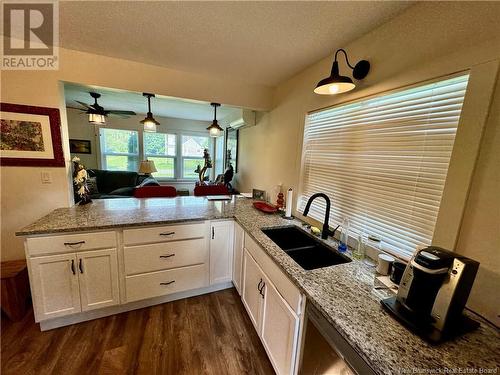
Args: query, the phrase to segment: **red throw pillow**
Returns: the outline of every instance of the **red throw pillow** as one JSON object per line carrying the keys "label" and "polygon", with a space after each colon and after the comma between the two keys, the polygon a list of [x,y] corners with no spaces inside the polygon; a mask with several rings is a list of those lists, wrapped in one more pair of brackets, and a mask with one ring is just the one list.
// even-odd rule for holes
{"label": "red throw pillow", "polygon": [[139,187],[134,190],[134,197],[138,198],[161,197],[176,197],[177,193],[176,188],[172,186],[146,186],[142,187]]}

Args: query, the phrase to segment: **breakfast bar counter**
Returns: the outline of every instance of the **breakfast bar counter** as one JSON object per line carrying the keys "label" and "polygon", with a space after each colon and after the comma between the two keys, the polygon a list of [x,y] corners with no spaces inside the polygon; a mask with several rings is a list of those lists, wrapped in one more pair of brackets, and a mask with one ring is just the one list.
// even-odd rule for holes
{"label": "breakfast bar counter", "polygon": [[[30,237],[72,232],[85,232],[208,220],[235,219],[249,236],[255,240],[288,277],[307,297],[307,301],[315,306],[324,317],[375,372],[381,374],[424,373],[498,373],[500,353],[500,336],[498,329],[469,312],[472,318],[481,322],[479,329],[448,342],[437,345],[429,344],[405,328],[384,311],[379,301],[388,294],[375,288],[375,269],[356,259],[346,264],[306,271],[297,264],[262,232],[261,228],[303,224],[298,220],[287,220],[275,214],[265,214],[254,209],[251,200],[235,196],[231,201],[209,201],[203,197],[178,197],[165,199],[161,198],[145,199],[126,198],[95,201],[88,205],[57,209],[34,223],[20,230],[16,235]],[[337,241],[330,239],[326,241],[330,246],[337,247]]]}

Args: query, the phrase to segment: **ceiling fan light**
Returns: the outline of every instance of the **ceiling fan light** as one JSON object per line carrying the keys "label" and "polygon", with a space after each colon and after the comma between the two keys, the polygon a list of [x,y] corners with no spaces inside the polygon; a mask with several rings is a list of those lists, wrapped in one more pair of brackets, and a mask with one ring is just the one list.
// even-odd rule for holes
{"label": "ceiling fan light", "polygon": [[88,122],[96,125],[101,125],[105,124],[106,120],[104,115],[95,113],[89,113],[88,116]]}

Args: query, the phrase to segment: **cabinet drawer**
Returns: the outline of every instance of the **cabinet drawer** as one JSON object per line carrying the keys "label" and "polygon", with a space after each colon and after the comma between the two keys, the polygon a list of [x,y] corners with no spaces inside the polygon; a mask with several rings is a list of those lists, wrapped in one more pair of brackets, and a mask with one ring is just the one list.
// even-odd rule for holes
{"label": "cabinet drawer", "polygon": [[301,294],[299,290],[288,278],[281,270],[250,236],[246,235],[245,234],[244,245],[247,250],[253,257],[276,288],[279,293],[290,306],[295,313],[300,314]]}
{"label": "cabinet drawer", "polygon": [[208,264],[199,265],[155,272],[126,277],[126,298],[128,303],[129,302],[166,295],[174,293],[208,286]]}
{"label": "cabinet drawer", "polygon": [[127,275],[163,270],[186,266],[206,263],[208,259],[208,252],[207,239],[200,239],[188,240],[133,246],[126,246],[124,249],[125,271]]}
{"label": "cabinet drawer", "polygon": [[123,236],[124,244],[127,245],[143,244],[176,240],[200,238],[206,237],[208,232],[208,225],[204,222],[200,223],[164,226],[147,228],[129,229],[123,231]]}
{"label": "cabinet drawer", "polygon": [[28,238],[27,243],[29,255],[33,256],[49,254],[53,254],[69,252],[75,252],[105,248],[116,248],[116,233],[112,231],[110,232],[82,233],[83,234],[69,234],[54,236]]}

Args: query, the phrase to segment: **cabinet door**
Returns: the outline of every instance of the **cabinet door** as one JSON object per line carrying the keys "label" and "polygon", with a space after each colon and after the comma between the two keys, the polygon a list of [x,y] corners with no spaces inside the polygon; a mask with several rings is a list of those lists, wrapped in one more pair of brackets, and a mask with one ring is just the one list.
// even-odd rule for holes
{"label": "cabinet door", "polygon": [[263,302],[263,294],[258,290],[263,286],[265,277],[262,271],[250,254],[245,249],[244,253],[243,286],[242,300],[251,320],[260,336],[261,321]]}
{"label": "cabinet door", "polygon": [[116,249],[99,250],[77,253],[77,258],[78,264],[77,266],[79,278],[82,311],[86,311],[109,306],[115,305],[119,303],[119,295],[117,263],[117,253]]}
{"label": "cabinet door", "polygon": [[76,270],[77,263],[75,253],[58,255],[33,258],[29,260],[32,279],[33,299],[35,310],[36,321],[39,321],[76,313],[81,311],[79,290],[78,277]]}
{"label": "cabinet door", "polygon": [[235,223],[234,226],[234,236],[233,259],[233,283],[240,296],[242,292],[242,270],[243,258],[244,236],[244,232],[239,224]]}
{"label": "cabinet door", "polygon": [[262,322],[262,331],[261,338],[271,361],[277,374],[293,374],[294,367],[297,337],[299,324],[299,318],[280,295],[272,284],[266,282],[264,293],[265,295]]}
{"label": "cabinet door", "polygon": [[233,236],[234,222],[232,221],[211,222],[210,243],[210,283],[211,285],[224,282],[231,282],[232,278],[233,250]]}

